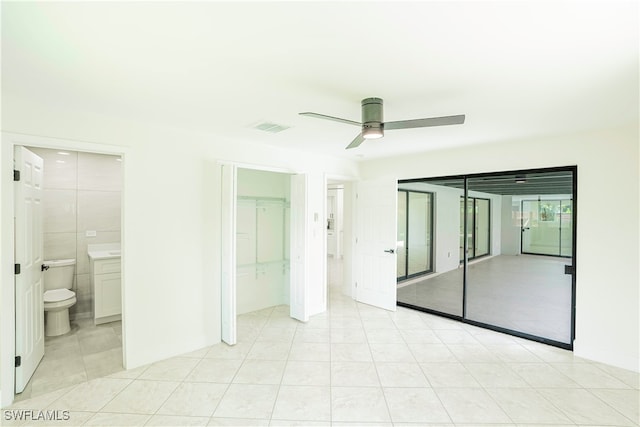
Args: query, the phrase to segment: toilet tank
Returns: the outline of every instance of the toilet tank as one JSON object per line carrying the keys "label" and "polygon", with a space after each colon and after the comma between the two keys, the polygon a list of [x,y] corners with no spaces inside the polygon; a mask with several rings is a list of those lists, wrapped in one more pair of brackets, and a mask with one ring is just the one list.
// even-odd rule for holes
{"label": "toilet tank", "polygon": [[63,288],[68,289],[72,288],[74,276],[76,259],[64,259],[60,260],[52,260],[44,261],[42,265],[50,267],[43,271],[43,282],[44,290],[61,289]]}

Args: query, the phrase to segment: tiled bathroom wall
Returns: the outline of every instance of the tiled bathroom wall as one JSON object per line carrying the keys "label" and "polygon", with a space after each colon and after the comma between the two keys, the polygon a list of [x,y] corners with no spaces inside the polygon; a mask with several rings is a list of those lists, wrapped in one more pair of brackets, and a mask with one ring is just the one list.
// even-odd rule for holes
{"label": "tiled bathroom wall", "polygon": [[77,302],[69,311],[72,318],[92,317],[93,302],[91,296],[87,245],[98,243],[119,243],[121,234],[121,193],[122,183],[121,162],[118,156],[37,148],[28,148],[44,160],[44,194],[43,201],[44,223],[44,260],[76,258],[76,274],[74,284]]}

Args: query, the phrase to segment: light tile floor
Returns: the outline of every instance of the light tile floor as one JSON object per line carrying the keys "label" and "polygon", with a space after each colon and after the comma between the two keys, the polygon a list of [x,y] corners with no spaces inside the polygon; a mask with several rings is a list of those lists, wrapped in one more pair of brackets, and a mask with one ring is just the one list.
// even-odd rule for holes
{"label": "light tile floor", "polygon": [[45,338],[45,354],[31,379],[22,393],[16,396],[16,401],[32,398],[56,390],[114,373],[123,370],[122,355],[122,329],[121,322],[113,322],[95,326],[92,319],[77,319],[71,321],[71,332],[60,336]]}
{"label": "light tile floor", "polygon": [[[288,318],[288,307],[280,306],[240,316],[238,320],[238,344],[232,347],[219,344],[150,365],[85,382],[14,404],[11,409],[70,410],[68,422],[46,422],[47,425],[99,425],[288,426],[292,425],[313,426],[474,426],[483,425],[628,426],[639,425],[639,377],[637,373],[583,360],[566,351],[403,308],[393,313],[355,302],[334,292],[330,297],[329,310],[304,324]],[[22,425],[7,421],[3,414],[3,425]]]}

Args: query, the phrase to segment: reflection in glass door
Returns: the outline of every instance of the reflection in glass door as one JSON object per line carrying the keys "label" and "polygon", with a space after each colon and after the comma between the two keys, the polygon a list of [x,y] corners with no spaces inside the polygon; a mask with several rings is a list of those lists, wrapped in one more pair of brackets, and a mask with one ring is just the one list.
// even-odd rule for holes
{"label": "reflection in glass door", "polygon": [[397,276],[399,281],[425,274],[432,271],[432,261],[433,193],[398,190],[398,224],[397,237],[398,243],[397,248]]}
{"label": "reflection in glass door", "polygon": [[521,253],[528,254],[571,257],[572,253],[572,200],[522,200],[521,229],[522,236],[521,243]]}
{"label": "reflection in glass door", "polygon": [[464,221],[467,221],[466,233],[467,231],[467,248],[468,260],[470,260],[490,254],[490,199],[467,197],[467,205],[466,216],[464,207],[465,205],[463,196],[461,197],[460,204],[460,263],[464,262]]}

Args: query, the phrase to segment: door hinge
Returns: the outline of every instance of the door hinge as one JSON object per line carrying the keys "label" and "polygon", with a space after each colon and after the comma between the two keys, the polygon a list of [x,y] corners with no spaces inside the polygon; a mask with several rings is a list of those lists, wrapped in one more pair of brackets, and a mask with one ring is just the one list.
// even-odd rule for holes
{"label": "door hinge", "polygon": [[21,356],[15,356],[15,367],[20,367],[21,365]]}
{"label": "door hinge", "polygon": [[358,287],[358,283],[356,281],[355,283],[355,287],[357,288]]}
{"label": "door hinge", "polygon": [[20,181],[20,171],[18,170],[13,170],[13,181]]}
{"label": "door hinge", "polygon": [[21,265],[19,264],[14,264],[14,273],[15,275],[19,275],[21,272]]}
{"label": "door hinge", "polygon": [[356,245],[358,243],[358,239],[356,236],[355,241]]}

